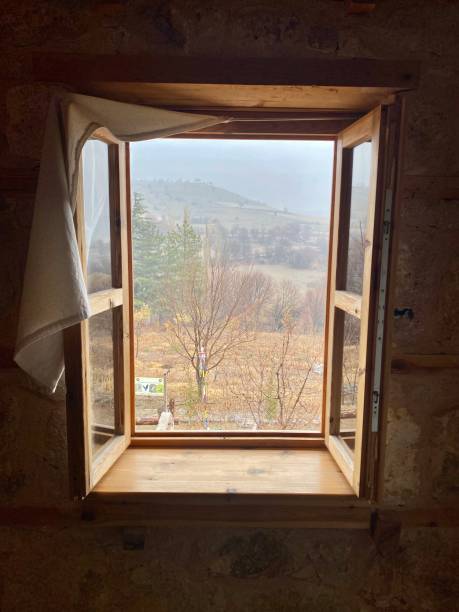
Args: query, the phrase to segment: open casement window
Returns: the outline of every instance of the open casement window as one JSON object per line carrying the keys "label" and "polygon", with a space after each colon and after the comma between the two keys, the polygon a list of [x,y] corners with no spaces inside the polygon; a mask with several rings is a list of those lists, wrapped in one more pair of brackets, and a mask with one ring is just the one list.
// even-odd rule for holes
{"label": "open casement window", "polygon": [[126,180],[126,145],[118,141],[106,130],[98,130],[83,147],[75,218],[75,222],[82,264],[88,290],[91,314],[89,319],[67,329],[64,336],[67,397],[68,441],[72,496],[84,497],[125,450],[130,440],[130,410],[129,301],[127,228],[128,224]]}
{"label": "open casement window", "polygon": [[[325,422],[325,440],[330,452],[353,488],[357,496],[370,495],[371,481],[365,478],[370,445],[377,430],[377,412],[375,416],[376,427],[370,427],[372,408],[379,408],[379,387],[375,391],[375,381],[380,378],[374,371],[381,368],[381,352],[376,360],[376,336],[382,344],[382,329],[378,309],[383,318],[385,306],[385,280],[381,273],[381,250],[382,246],[387,257],[388,235],[385,244],[382,238],[385,219],[381,204],[385,178],[384,157],[388,153],[386,144],[389,107],[383,106],[375,109],[339,133],[336,140],[335,183],[329,285],[326,415]],[[376,335],[377,324],[381,327]]]}
{"label": "open casement window", "polygon": [[[374,499],[377,466],[379,408],[389,241],[389,231],[397,162],[400,105],[382,105],[361,118],[348,117],[323,138],[335,141],[334,192],[331,224],[324,365],[324,395],[321,431],[150,431],[136,431],[134,375],[134,349],[129,188],[129,149],[106,132],[98,130],[83,148],[75,221],[91,308],[91,318],[65,331],[65,354],[70,470],[73,496],[83,498],[93,489],[93,498],[105,494],[210,493],[227,494],[229,490],[267,493],[259,474],[267,474],[269,492],[285,495],[324,495],[328,499],[363,497]],[[198,138],[253,137],[317,139],[317,121],[312,122],[316,131],[308,134],[300,121],[278,123],[279,134],[266,133],[266,120],[249,127],[228,124],[194,133]],[[287,484],[278,476],[284,468],[271,466],[285,457],[293,457],[288,476],[297,474],[298,482]],[[253,467],[233,477],[239,460],[223,450],[241,451]],[[200,464],[209,466],[209,471],[192,468],[192,458]],[[306,477],[303,462],[313,467]],[[177,460],[184,452],[186,460]]]}

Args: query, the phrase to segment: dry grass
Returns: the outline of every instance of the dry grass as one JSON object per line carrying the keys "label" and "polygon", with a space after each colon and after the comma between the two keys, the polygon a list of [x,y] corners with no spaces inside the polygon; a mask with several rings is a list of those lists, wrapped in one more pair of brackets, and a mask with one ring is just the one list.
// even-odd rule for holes
{"label": "dry grass", "polygon": [[[176,429],[203,429],[207,426],[211,430],[254,429],[278,429],[285,428],[299,430],[309,429],[320,430],[323,374],[320,369],[323,359],[323,340],[316,337],[302,335],[295,338],[294,352],[289,359],[289,377],[290,389],[284,394],[292,407],[308,369],[308,364],[313,364],[299,403],[293,410],[287,427],[280,426],[272,400],[262,408],[248,397],[252,391],[253,396],[266,393],[268,368],[273,355],[278,354],[282,340],[282,334],[274,332],[260,333],[254,341],[243,345],[231,353],[219,367],[209,372],[207,380],[207,401],[204,405],[198,401],[193,369],[172,348],[166,333],[151,326],[142,330],[137,339],[136,376],[162,376],[165,370],[170,370],[168,377],[168,398],[175,400]],[[137,398],[137,417],[156,419],[164,404],[163,398]],[[259,361],[264,361],[262,369]]]}

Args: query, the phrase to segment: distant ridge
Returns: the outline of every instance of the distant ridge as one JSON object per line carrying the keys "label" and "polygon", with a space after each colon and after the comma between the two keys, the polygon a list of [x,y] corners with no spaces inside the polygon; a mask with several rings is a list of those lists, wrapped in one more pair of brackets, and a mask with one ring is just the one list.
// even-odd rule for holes
{"label": "distant ridge", "polygon": [[251,199],[229,190],[197,179],[193,181],[183,180],[133,180],[133,191],[142,195],[144,199],[144,204],[151,216],[159,222],[168,223],[181,221],[186,209],[192,224],[205,224],[217,221],[227,227],[234,225],[240,225],[249,227],[262,226],[270,226],[280,223],[323,223],[323,219],[314,216],[310,216],[289,212],[287,203],[283,210],[272,207],[263,202]]}

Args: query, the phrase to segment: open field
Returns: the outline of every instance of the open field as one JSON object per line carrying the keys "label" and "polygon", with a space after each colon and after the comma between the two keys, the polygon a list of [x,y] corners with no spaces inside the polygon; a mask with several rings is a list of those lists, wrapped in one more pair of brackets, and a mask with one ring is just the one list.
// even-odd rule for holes
{"label": "open field", "polygon": [[252,269],[263,273],[276,282],[290,281],[302,293],[311,288],[324,286],[326,282],[326,270],[322,269],[297,269],[283,265],[263,264],[257,264],[247,265],[241,264],[237,267],[242,271]]}
{"label": "open field", "polygon": [[[136,340],[136,376],[162,376],[168,369],[167,401],[173,400],[175,405],[175,429],[182,430],[267,430],[272,429],[319,430],[321,419],[323,368],[323,344],[320,338],[301,335],[295,338],[295,352],[289,359],[289,388],[284,394],[285,406],[283,422],[280,417],[280,407],[276,405],[275,372],[269,367],[277,362],[272,358],[280,348],[282,334],[270,332],[257,334],[255,339],[234,351],[222,364],[207,374],[207,403],[199,402],[194,374],[190,366],[172,349],[166,332],[151,328],[142,330]],[[136,415],[139,420],[151,421],[151,425],[141,425],[140,429],[155,429],[157,420],[166,403],[164,398],[140,398],[136,399]],[[299,403],[293,405],[306,377],[306,382]]]}

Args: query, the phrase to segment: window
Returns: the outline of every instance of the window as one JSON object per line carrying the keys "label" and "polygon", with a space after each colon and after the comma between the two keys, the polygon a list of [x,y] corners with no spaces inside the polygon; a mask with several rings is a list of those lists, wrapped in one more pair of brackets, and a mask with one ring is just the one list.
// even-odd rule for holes
{"label": "window", "polygon": [[89,294],[91,314],[89,319],[68,329],[65,334],[65,369],[68,394],[67,409],[69,428],[69,457],[73,479],[72,488],[75,496],[85,496],[94,486],[102,475],[128,446],[130,439],[130,360],[128,335],[129,317],[128,262],[126,193],[124,179],[126,172],[124,144],[118,143],[106,130],[99,130],[83,147],[80,171],[80,180],[75,219],[82,263]]}
{"label": "window", "polygon": [[[307,334],[301,331],[289,368],[295,371],[296,397],[313,390],[313,411],[299,411],[297,417],[285,420],[279,412],[281,399],[279,390],[271,389],[282,369],[257,368],[257,379],[239,348],[255,331],[265,337],[271,329],[264,318],[265,298],[273,286],[258,273],[275,244],[269,244],[269,236],[260,237],[260,212],[249,228],[232,223],[226,228],[211,205],[205,220],[199,207],[165,221],[162,208],[172,211],[179,196],[166,183],[155,187],[163,193],[161,203],[147,211],[142,197],[134,185],[131,212],[129,160],[125,146],[101,130],[85,145],[82,157],[80,198],[75,217],[91,304],[91,319],[66,331],[66,377],[68,390],[69,448],[75,495],[84,497],[128,448],[142,450],[139,466],[144,461],[146,449],[195,447],[234,448],[320,449],[333,457],[357,496],[374,496],[375,490],[384,321],[392,195],[394,190],[397,145],[398,107],[385,105],[354,121],[351,116],[324,139],[334,142],[333,201],[330,225],[318,224],[313,231],[296,213],[275,257],[296,257],[292,267],[304,265],[302,257],[316,258],[321,247],[327,276],[318,284],[325,290],[322,304],[315,305],[325,313],[319,347],[312,360],[300,346]],[[210,348],[202,338],[199,319],[216,320],[218,341],[230,330],[220,349],[224,354],[232,338],[236,340],[231,372],[220,387],[226,394],[213,393],[212,400],[217,404],[231,394],[234,400],[229,410],[218,410],[210,417],[207,403]],[[282,310],[276,332],[280,346],[259,344],[258,365],[269,366],[273,355],[293,344],[293,336],[283,334],[288,318]],[[190,368],[177,376],[164,344],[164,330],[171,334]],[[198,132],[193,138],[263,138],[263,122],[238,134]],[[209,297],[218,301],[218,309],[238,315],[226,328],[218,318],[217,306],[209,308]],[[287,206],[270,211],[278,229],[291,213]],[[195,404],[187,406],[186,376],[191,374]],[[307,137],[290,126],[289,139],[317,139],[317,129]],[[246,211],[255,204],[233,196],[232,206]],[[287,294],[277,296],[283,306],[294,291],[281,283]],[[285,128],[266,137],[285,141]],[[225,244],[225,258],[217,257],[217,244]],[[145,353],[146,341],[155,351]],[[257,404],[255,395],[259,392],[263,402]],[[197,191],[206,189],[195,182]]]}
{"label": "window", "polygon": [[[374,483],[374,465],[367,464],[368,473],[365,480],[364,465],[369,456],[378,428],[378,414],[381,390],[380,379],[384,316],[386,300],[387,270],[390,221],[394,174],[393,132],[388,131],[390,110],[386,107],[379,107],[338,134],[336,145],[336,168],[332,247],[331,252],[329,286],[328,341],[328,367],[325,442],[357,495],[370,494]],[[383,159],[384,153],[392,165],[384,170]],[[374,413],[372,426],[370,410],[373,406]],[[389,181],[384,191],[384,180]],[[381,200],[384,192],[384,208]]]}

